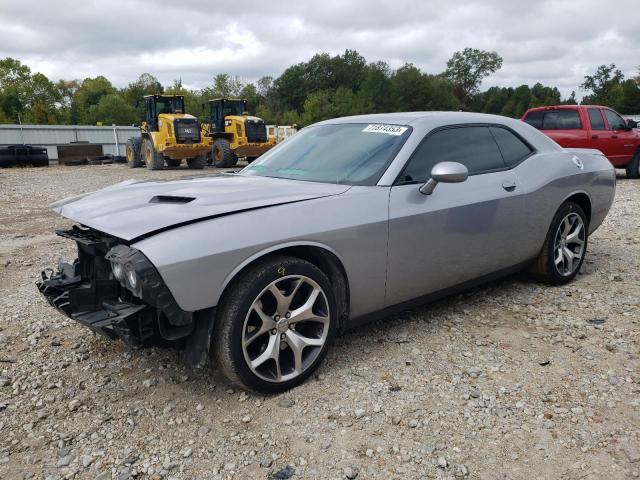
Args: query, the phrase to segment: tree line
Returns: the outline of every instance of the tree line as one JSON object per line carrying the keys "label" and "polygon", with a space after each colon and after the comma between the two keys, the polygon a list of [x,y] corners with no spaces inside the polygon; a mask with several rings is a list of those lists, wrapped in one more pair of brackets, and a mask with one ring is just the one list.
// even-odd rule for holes
{"label": "tree line", "polygon": [[[332,117],[368,113],[435,110],[463,110],[519,117],[529,108],[538,106],[576,103],[575,92],[563,100],[557,87],[545,86],[540,83],[515,87],[492,87],[485,91],[479,90],[482,80],[502,68],[503,60],[496,52],[467,48],[452,55],[445,71],[437,74],[425,73],[409,62],[394,71],[386,62],[369,62],[355,50],[346,50],[343,55],[317,54],[307,61],[290,66],[279,77],[265,76],[254,82],[243,82],[239,77],[221,73],[214,76],[211,84],[201,89],[186,89],[179,79],[165,87],[152,74],[144,73],[124,88],[117,88],[104,76],[79,80],[60,80],[54,82],[14,58],[0,59],[0,123],[47,124],[83,124],[128,125],[140,123],[144,116],[143,95],[156,93],[181,94],[185,96],[186,110],[206,122],[208,113],[206,105],[207,100],[220,97],[246,98],[250,112],[262,118],[268,123],[305,125]],[[607,105],[624,114],[640,113],[640,75],[627,80],[615,64],[598,66],[593,75],[586,76],[579,88],[586,93],[581,103]]]}

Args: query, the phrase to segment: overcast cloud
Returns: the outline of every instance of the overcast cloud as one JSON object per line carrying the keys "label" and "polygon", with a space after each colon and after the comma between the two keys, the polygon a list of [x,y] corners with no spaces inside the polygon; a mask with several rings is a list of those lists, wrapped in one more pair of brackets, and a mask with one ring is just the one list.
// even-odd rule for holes
{"label": "overcast cloud", "polygon": [[144,72],[152,73],[165,85],[180,77],[186,87],[199,88],[211,82],[212,76],[220,72],[239,76],[246,81],[253,81],[264,75],[278,76],[288,65],[309,59],[316,52],[342,53],[346,48],[358,50],[368,61],[384,60],[396,68],[409,61],[429,73],[441,73],[452,52],[469,46],[498,52],[504,59],[503,68],[484,82],[483,87],[541,83],[559,87],[565,97],[602,63],[614,63],[628,76],[635,75],[640,64],[640,3],[636,0],[617,0],[613,3],[601,0],[562,1],[498,0],[450,2],[410,0],[380,1],[376,0],[262,1],[223,2],[210,0],[119,0],[99,1],[77,0],[0,0],[0,57],[10,56],[20,60],[54,80],[104,75],[118,86],[124,86]]}

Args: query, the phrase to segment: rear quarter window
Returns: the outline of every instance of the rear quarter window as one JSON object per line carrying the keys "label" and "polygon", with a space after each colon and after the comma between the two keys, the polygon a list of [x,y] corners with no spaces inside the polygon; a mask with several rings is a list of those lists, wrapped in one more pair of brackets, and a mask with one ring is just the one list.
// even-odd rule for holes
{"label": "rear quarter window", "polygon": [[533,152],[533,149],[514,133],[505,128],[495,127],[491,127],[490,130],[493,135],[502,155],[507,167],[511,167],[519,163]]}

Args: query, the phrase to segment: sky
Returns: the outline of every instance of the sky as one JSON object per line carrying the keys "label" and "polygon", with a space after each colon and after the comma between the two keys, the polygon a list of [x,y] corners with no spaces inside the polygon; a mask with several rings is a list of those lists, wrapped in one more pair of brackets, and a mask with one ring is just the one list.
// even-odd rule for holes
{"label": "sky", "polygon": [[151,73],[166,85],[179,78],[187,88],[200,88],[211,83],[215,73],[229,73],[249,82],[266,75],[278,76],[287,66],[307,60],[315,53],[341,54],[346,49],[355,49],[369,61],[386,61],[394,69],[409,61],[428,73],[441,73],[446,67],[446,61],[455,51],[470,47],[498,52],[504,59],[503,68],[483,81],[482,88],[540,83],[558,87],[566,97],[575,89],[579,98],[584,93],[578,89],[585,75],[593,73],[600,64],[615,63],[627,77],[636,75],[640,62],[640,3],[636,0],[618,0],[611,2],[600,0],[501,0],[440,1],[422,0],[322,0],[221,2],[214,0],[0,0],[0,58],[8,56],[19,59],[34,71],[42,72],[52,80],[104,75],[119,87],[125,86],[144,72]]}

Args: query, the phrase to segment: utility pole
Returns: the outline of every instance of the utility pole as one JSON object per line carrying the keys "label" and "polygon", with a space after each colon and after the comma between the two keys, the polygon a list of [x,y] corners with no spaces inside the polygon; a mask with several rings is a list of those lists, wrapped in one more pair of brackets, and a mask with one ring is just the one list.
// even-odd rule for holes
{"label": "utility pole", "polygon": [[22,126],[20,114],[18,112],[18,119],[20,127],[20,133],[23,146],[24,145],[26,144],[24,139],[24,135],[23,126]]}

